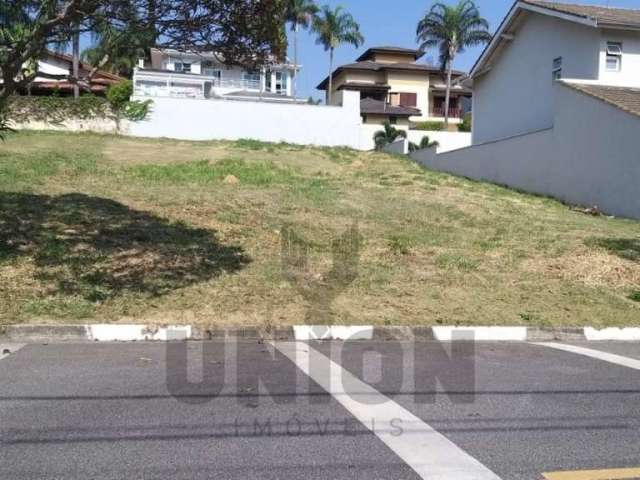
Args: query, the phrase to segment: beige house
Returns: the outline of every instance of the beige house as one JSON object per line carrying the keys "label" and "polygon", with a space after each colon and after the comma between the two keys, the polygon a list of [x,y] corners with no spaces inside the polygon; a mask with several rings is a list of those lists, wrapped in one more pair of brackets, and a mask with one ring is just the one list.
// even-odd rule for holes
{"label": "beige house", "polygon": [[[369,49],[353,63],[341,66],[333,72],[333,89],[331,103],[339,105],[342,91],[346,89],[359,91],[361,96],[361,112],[364,123],[379,124],[388,119],[392,124],[407,125],[411,122],[436,121],[444,121],[444,110],[446,86],[445,76],[439,68],[431,65],[417,63],[423,54],[417,50],[395,47],[375,47]],[[466,112],[470,110],[471,90],[456,84],[452,89],[450,105],[450,118],[452,123],[459,123]],[[328,76],[317,88],[327,91],[329,83]],[[454,82],[464,76],[463,72],[455,71],[453,75]]]}

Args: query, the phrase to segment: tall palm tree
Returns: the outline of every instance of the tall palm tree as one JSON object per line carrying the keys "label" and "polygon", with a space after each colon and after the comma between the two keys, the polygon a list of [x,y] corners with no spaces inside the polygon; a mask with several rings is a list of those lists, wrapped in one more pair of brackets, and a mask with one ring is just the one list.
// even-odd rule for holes
{"label": "tall palm tree", "polygon": [[319,9],[313,0],[288,0],[285,17],[286,21],[290,23],[294,34],[294,66],[293,89],[293,96],[297,97],[297,78],[298,56],[298,32],[300,28],[308,28],[312,22]]}
{"label": "tall palm tree", "polygon": [[434,4],[417,26],[417,39],[420,51],[425,51],[430,48],[438,47],[441,66],[442,70],[447,72],[445,107],[445,126],[449,124],[449,111],[453,62],[457,54],[464,52],[465,48],[488,43],[492,38],[488,30],[489,26],[487,20],[481,17],[479,10],[473,0],[460,0],[456,6],[449,6],[440,2]]}
{"label": "tall palm tree", "polygon": [[323,46],[325,51],[329,51],[330,55],[329,74],[329,81],[327,103],[331,105],[333,81],[332,77],[333,73],[333,66],[334,52],[337,47],[344,43],[350,44],[357,48],[364,43],[364,38],[360,31],[359,25],[349,13],[345,12],[342,6],[338,6],[334,9],[327,5],[324,5],[319,14],[314,18],[312,27],[313,31],[317,33],[318,37],[316,43]]}

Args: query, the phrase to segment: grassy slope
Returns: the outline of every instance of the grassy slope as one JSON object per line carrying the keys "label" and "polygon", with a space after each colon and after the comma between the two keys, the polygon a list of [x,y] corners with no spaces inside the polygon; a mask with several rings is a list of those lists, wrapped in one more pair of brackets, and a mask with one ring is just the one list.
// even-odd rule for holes
{"label": "grassy slope", "polygon": [[[141,140],[84,134],[20,133],[0,146],[0,322],[29,321],[138,321],[216,324],[303,323],[309,300],[321,305],[331,301],[332,322],[355,324],[483,324],[600,325],[640,323],[640,223],[584,215],[554,201],[420,169],[401,158],[339,149],[312,149],[284,145],[270,146],[250,141],[198,143]],[[362,242],[354,278],[345,267],[332,270],[332,243],[356,222]],[[310,252],[307,272],[292,277],[282,272],[281,233],[292,230]],[[228,174],[238,178],[237,185],[224,182]]]}

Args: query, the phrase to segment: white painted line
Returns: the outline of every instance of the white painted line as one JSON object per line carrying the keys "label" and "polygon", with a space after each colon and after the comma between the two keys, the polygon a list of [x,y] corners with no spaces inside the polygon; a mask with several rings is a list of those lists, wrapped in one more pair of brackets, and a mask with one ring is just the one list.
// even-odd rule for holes
{"label": "white painted line", "polygon": [[640,360],[622,356],[588,348],[571,345],[549,342],[550,343],[537,342],[532,344],[556,349],[593,358],[601,360],[610,363],[638,370],[640,370]]}
{"label": "white painted line", "polygon": [[[25,344],[0,344],[0,360],[2,360],[8,357],[16,352],[25,346]],[[6,351],[10,352],[8,353],[2,353]]]}
{"label": "white painted line", "polygon": [[304,325],[302,326],[294,326],[294,338],[298,341],[323,340],[341,340],[345,341],[360,340],[372,340],[374,327],[370,326],[310,326]]}
{"label": "white painted line", "polygon": [[584,334],[587,341],[640,341],[640,328],[607,328],[599,330],[591,327],[584,327]]}
{"label": "white painted line", "polygon": [[433,332],[436,340],[445,342],[456,341],[526,341],[527,337],[527,327],[460,327],[438,326],[433,328]]}
{"label": "white painted line", "polygon": [[[324,355],[302,342],[273,342],[275,347],[292,361],[308,376],[328,392],[348,411],[359,421],[371,431],[423,479],[434,480],[500,480],[498,476],[478,461],[423,421],[367,384],[361,381]],[[356,394],[360,401],[353,399]]]}

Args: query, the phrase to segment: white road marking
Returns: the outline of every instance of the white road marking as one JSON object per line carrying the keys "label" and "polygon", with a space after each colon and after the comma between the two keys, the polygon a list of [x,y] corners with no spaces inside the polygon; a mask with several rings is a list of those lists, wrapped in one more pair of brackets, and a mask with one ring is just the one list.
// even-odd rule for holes
{"label": "white road marking", "polygon": [[550,342],[546,343],[542,342],[537,342],[533,345],[538,345],[581,355],[601,360],[610,363],[638,370],[640,370],[640,360],[588,348],[571,345]]}
{"label": "white road marking", "polygon": [[[298,368],[328,392],[348,411],[384,443],[423,479],[432,480],[501,480],[498,476],[478,461],[423,421],[367,384],[363,382],[324,355],[302,342],[276,342],[272,344],[283,354],[296,364]],[[356,393],[359,401],[354,399]]]}
{"label": "white road marking", "polygon": [[[0,344],[0,360],[2,360],[7,357],[16,352],[25,346],[25,344]],[[10,353],[3,353],[7,351]]]}

